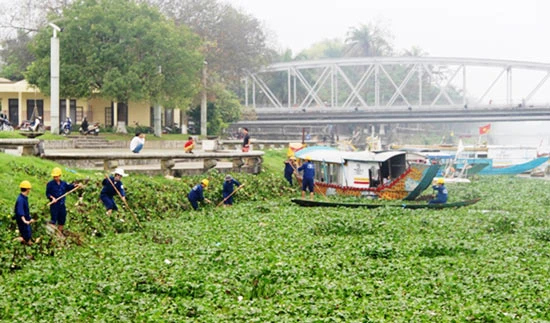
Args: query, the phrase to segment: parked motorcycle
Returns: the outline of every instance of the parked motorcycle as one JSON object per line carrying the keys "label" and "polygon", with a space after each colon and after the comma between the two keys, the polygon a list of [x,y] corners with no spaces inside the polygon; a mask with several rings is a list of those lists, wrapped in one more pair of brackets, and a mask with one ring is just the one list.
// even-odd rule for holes
{"label": "parked motorcycle", "polygon": [[6,119],[0,118],[0,131],[13,131],[14,129],[10,122]]}
{"label": "parked motorcycle", "polygon": [[100,131],[100,126],[99,122],[96,122],[94,125],[90,126],[87,127],[87,129],[83,129],[81,126],[79,130],[80,134],[85,135],[93,135],[98,136]]}
{"label": "parked motorcycle", "polygon": [[71,132],[72,126],[72,122],[70,117],[66,117],[68,118],[61,124],[60,130],[60,134],[67,135],[69,135]]}
{"label": "parked motorcycle", "polygon": [[163,134],[181,134],[181,129],[177,123],[173,123],[173,125],[171,126],[165,126],[163,129]]}
{"label": "parked motorcycle", "polygon": [[19,128],[20,130],[34,132],[44,132],[44,127],[42,123],[42,117],[38,116],[32,122],[28,120],[23,121]]}

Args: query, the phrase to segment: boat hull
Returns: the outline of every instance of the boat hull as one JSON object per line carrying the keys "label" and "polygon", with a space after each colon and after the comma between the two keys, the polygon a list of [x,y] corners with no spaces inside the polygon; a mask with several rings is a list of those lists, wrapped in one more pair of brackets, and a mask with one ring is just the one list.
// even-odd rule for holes
{"label": "boat hull", "polygon": [[503,167],[496,167],[488,166],[481,170],[478,174],[481,175],[517,175],[523,173],[528,172],[540,166],[548,161],[549,157],[539,157],[524,163]]}
{"label": "boat hull", "polygon": [[[388,184],[383,184],[376,187],[370,187],[366,188],[346,186],[336,184],[321,182],[315,182],[315,192],[322,195],[328,195],[351,196],[357,197],[364,196],[375,196],[382,199],[389,200],[414,200],[427,188],[431,185],[433,179],[437,173],[439,165],[411,164],[411,166],[400,176]],[[302,184],[302,178],[298,176],[298,183]]]}
{"label": "boat hull", "polygon": [[440,204],[394,204],[361,203],[332,202],[328,201],[317,201],[301,199],[291,199],[292,202],[304,207],[335,207],[358,208],[364,208],[371,209],[383,207],[398,207],[408,209],[439,209],[456,208],[468,206],[476,203],[481,200],[478,198],[476,199],[468,200],[456,202]]}

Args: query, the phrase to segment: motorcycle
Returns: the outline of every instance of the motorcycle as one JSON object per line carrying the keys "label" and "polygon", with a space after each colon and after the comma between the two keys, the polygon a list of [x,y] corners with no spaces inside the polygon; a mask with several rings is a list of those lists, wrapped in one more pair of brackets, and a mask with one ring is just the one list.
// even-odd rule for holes
{"label": "motorcycle", "polygon": [[98,136],[100,131],[100,126],[99,122],[96,122],[94,125],[90,126],[89,125],[87,129],[83,129],[81,126],[79,130],[80,134],[85,135],[93,135]]}
{"label": "motorcycle", "polygon": [[67,118],[61,125],[60,130],[60,134],[67,135],[69,135],[71,132],[72,126],[72,122],[70,118]]}
{"label": "motorcycle", "polygon": [[27,120],[23,121],[19,128],[20,130],[34,132],[44,132],[44,127],[42,123],[42,119],[39,115],[38,117],[36,117],[34,121],[31,122]]}
{"label": "motorcycle", "polygon": [[163,134],[181,134],[181,129],[177,123],[173,123],[173,125],[171,126],[165,126],[163,129]]}
{"label": "motorcycle", "polygon": [[10,122],[6,119],[4,119],[0,118],[0,131],[13,131],[14,129]]}

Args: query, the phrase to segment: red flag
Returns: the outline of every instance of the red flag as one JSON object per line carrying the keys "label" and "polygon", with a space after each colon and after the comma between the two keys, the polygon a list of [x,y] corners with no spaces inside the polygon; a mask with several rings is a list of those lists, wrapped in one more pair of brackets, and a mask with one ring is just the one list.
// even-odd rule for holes
{"label": "red flag", "polygon": [[483,126],[479,128],[479,134],[481,135],[489,133],[489,132],[491,128],[491,124],[490,123],[488,124]]}

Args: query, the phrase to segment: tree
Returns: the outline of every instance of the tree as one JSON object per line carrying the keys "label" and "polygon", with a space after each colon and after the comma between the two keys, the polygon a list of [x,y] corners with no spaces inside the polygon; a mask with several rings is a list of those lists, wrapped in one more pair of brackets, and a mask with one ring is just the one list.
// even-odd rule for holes
{"label": "tree", "polygon": [[208,63],[209,83],[221,82],[234,88],[239,86],[241,78],[249,71],[254,71],[271,61],[270,52],[266,44],[266,35],[257,19],[250,15],[245,14],[229,5],[216,0],[149,0],[148,2],[158,5],[161,11],[174,19],[177,24],[187,26],[203,39],[205,57]]}
{"label": "tree", "polygon": [[21,30],[18,30],[16,38],[11,39],[4,41],[0,54],[4,63],[0,70],[0,76],[15,81],[19,81],[24,79],[23,71],[31,64],[34,58],[28,47],[31,39],[27,33]]}
{"label": "tree", "polygon": [[[226,90],[218,89],[215,92],[219,95],[215,98],[211,98],[207,108],[207,127],[208,135],[221,135],[225,129],[229,126],[230,123],[240,120],[240,104],[238,99],[235,94]],[[200,106],[197,105],[187,113],[196,126],[200,128]]]}
{"label": "tree", "polygon": [[310,60],[332,58],[339,58],[344,56],[345,45],[341,39],[336,38],[334,39],[326,39],[320,42],[318,42],[312,45],[307,49],[302,51],[296,58],[298,60]]}
{"label": "tree", "polygon": [[[234,113],[240,114],[241,107],[238,100],[233,101],[221,100],[227,96],[226,89],[238,94],[242,89],[241,79],[249,72],[255,71],[270,61],[272,52],[266,45],[267,37],[257,19],[217,0],[145,0],[149,3],[157,5],[167,16],[172,18],[179,25],[186,25],[203,39],[202,51],[208,64],[207,87],[208,101],[207,108],[208,134],[219,134],[218,129],[223,129],[225,122],[231,122],[227,119],[215,120],[219,117],[213,109],[228,111],[232,109]],[[200,102],[200,97],[195,97],[193,107]],[[196,121],[197,125],[201,122]]]}
{"label": "tree", "polygon": [[402,52],[402,56],[420,57],[424,56],[428,56],[428,53],[426,52],[421,48],[417,46],[413,46],[409,49],[404,49]]}
{"label": "tree", "polygon": [[32,62],[34,58],[28,47],[32,38],[39,28],[45,26],[47,21],[46,17],[48,13],[55,12],[59,12],[67,0],[20,0],[18,1],[11,1],[8,3],[0,4],[0,39],[1,45],[0,56],[1,66],[0,64],[1,76],[9,79],[13,81],[18,81],[24,78],[23,73]]}
{"label": "tree", "polygon": [[392,54],[393,50],[390,42],[392,38],[391,34],[384,28],[376,24],[369,23],[368,25],[362,24],[358,27],[352,27],[348,32],[346,40],[347,46],[346,56],[389,56]]}
{"label": "tree", "polygon": [[[169,21],[157,10],[145,4],[138,4],[130,0],[82,0],[65,8],[62,16],[51,16],[49,20],[56,20],[58,25],[64,29],[60,36],[60,79],[61,97],[91,97],[96,95],[119,102],[146,101],[171,107],[186,107],[190,103],[190,99],[197,93],[203,58],[199,51],[200,39],[184,26],[178,27]],[[50,88],[49,72],[50,60],[50,45],[51,29],[42,29],[31,43],[36,59],[27,71],[26,76],[30,84],[37,85],[43,92],[48,93]]]}

